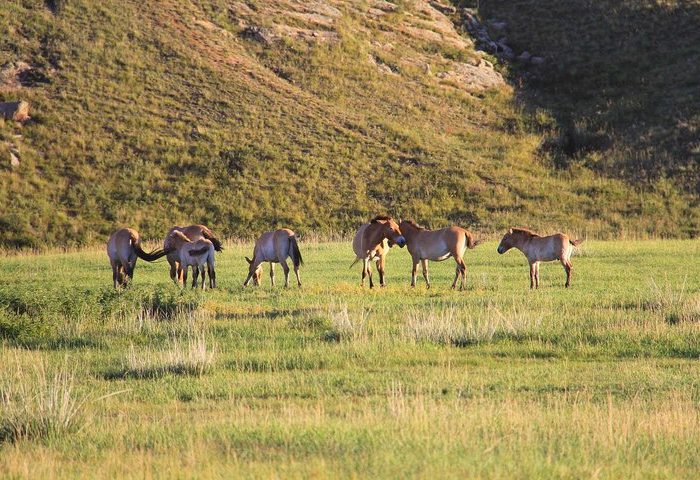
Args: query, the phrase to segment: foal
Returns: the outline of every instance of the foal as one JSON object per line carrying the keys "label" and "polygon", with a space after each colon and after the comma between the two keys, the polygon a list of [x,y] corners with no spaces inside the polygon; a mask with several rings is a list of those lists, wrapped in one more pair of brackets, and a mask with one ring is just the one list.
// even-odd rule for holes
{"label": "foal", "polygon": [[511,228],[503,237],[497,249],[498,253],[502,254],[512,248],[517,248],[526,256],[530,265],[530,288],[539,288],[539,262],[559,260],[565,269],[567,277],[565,285],[568,289],[571,283],[572,267],[570,260],[573,248],[581,244],[584,240],[571,240],[567,235],[560,233],[543,237],[526,228]]}
{"label": "foal", "polygon": [[204,290],[207,270],[209,275],[209,284],[210,288],[216,288],[215,259],[215,247],[212,241],[205,238],[201,238],[193,242],[179,230],[175,230],[170,233],[169,237],[166,241],[177,253],[177,258],[182,274],[183,285],[186,285],[189,266],[192,266],[193,274],[192,288],[196,288],[199,274],[202,274],[201,287]]}
{"label": "foal", "polygon": [[456,289],[457,280],[461,278],[459,290],[463,290],[466,274],[466,265],[463,259],[465,248],[474,249],[480,242],[476,241],[472,233],[458,226],[452,226],[437,230],[431,230],[421,227],[411,220],[402,220],[399,225],[406,239],[407,248],[413,259],[411,286],[415,288],[418,263],[421,263],[424,278],[429,289],[430,287],[428,272],[428,260],[443,261],[450,257],[454,258],[457,265],[455,277],[451,288]]}
{"label": "foal", "polygon": [[301,283],[299,273],[299,267],[304,264],[295,234],[292,230],[284,228],[262,234],[254,246],[253,259],[245,257],[249,265],[249,273],[243,285],[245,288],[252,279],[255,286],[259,286],[261,282],[263,262],[270,262],[270,275],[272,287],[275,285],[274,274],[274,263],[280,263],[283,269],[285,277],[285,289],[289,284],[289,267],[286,262],[287,257],[291,258],[293,264],[298,286],[301,287]]}
{"label": "foal", "polygon": [[[203,238],[211,241],[216,251],[220,253],[223,249],[221,242],[207,226],[199,224],[184,227],[176,226],[172,227],[168,232],[165,239],[163,248],[166,250],[170,247],[171,233],[177,230],[181,232],[191,241],[195,241]],[[166,256],[167,260],[170,265],[170,278],[178,285],[182,280],[183,269],[181,268],[177,251],[174,250]]]}
{"label": "foal", "polygon": [[149,253],[144,252],[141,247],[141,241],[139,233],[135,230],[130,228],[124,228],[114,232],[110,237],[107,244],[107,251],[113,273],[113,280],[114,288],[122,287],[126,286],[128,282],[132,281],[136,262],[138,258],[151,262],[169,253],[170,250],[163,250],[157,249]]}
{"label": "foal", "polygon": [[365,277],[369,275],[369,286],[373,289],[371,262],[375,259],[379,276],[381,288],[385,286],[385,259],[390,248],[395,244],[402,248],[406,245],[406,241],[395,221],[391,217],[385,216],[377,216],[369,222],[360,226],[353,240],[353,248],[356,258],[351,267],[357,262],[363,260],[362,280],[361,285],[364,286]]}

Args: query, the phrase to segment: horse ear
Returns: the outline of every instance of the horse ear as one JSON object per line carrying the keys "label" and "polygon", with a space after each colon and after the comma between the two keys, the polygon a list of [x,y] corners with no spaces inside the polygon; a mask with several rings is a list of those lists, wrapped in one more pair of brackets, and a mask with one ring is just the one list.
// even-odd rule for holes
{"label": "horse ear", "polygon": [[246,261],[250,264],[252,264],[252,260],[247,257],[245,257]]}
{"label": "horse ear", "polygon": [[371,224],[375,224],[377,223],[377,219],[375,218],[373,218],[370,222]]}
{"label": "horse ear", "polygon": [[509,234],[513,234],[513,230],[511,227],[508,232]]}

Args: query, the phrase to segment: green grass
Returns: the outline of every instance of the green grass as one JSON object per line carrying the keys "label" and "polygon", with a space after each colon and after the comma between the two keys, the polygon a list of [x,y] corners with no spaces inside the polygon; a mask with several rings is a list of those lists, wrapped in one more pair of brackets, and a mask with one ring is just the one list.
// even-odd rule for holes
{"label": "green grass", "polygon": [[[0,5],[0,45],[0,66],[21,60],[30,63],[41,81],[18,91],[0,91],[0,101],[20,97],[31,102],[33,121],[20,128],[9,122],[0,122],[0,154],[6,163],[6,143],[17,143],[22,154],[20,168],[0,167],[0,246],[31,247],[95,244],[123,225],[135,227],[147,237],[156,237],[176,223],[204,222],[223,235],[244,235],[276,225],[292,226],[297,232],[347,232],[379,211],[435,224],[458,223],[485,231],[496,231],[513,224],[574,230],[603,238],[697,236],[700,219],[696,193],[679,189],[677,183],[696,171],[683,172],[651,186],[619,181],[617,175],[580,162],[563,169],[553,168],[553,155],[538,148],[551,132],[551,113],[531,114],[514,100],[519,92],[509,85],[484,93],[442,84],[436,74],[453,69],[456,62],[473,61],[477,55],[472,47],[458,48],[405,34],[407,28],[430,27],[413,2],[398,2],[398,11],[375,19],[362,2],[333,1],[341,15],[332,23],[339,42],[317,43],[288,39],[265,46],[240,35],[243,25],[289,25],[301,28],[318,28],[289,14],[300,2],[247,2],[249,13],[231,13],[231,3],[222,0],[192,1],[62,1],[53,14],[42,0],[13,0]],[[382,73],[370,57],[395,68],[397,75]],[[680,144],[677,156],[682,156],[687,142]]]}
{"label": "green grass", "polygon": [[109,265],[102,249],[5,257],[0,285],[0,426],[9,421],[55,418],[33,391],[60,391],[80,407],[69,428],[27,436],[4,435],[0,448],[0,471],[12,477],[202,476],[345,477],[424,477],[693,478],[697,469],[700,384],[696,371],[700,350],[700,280],[692,268],[700,259],[698,241],[586,242],[574,259],[573,289],[564,289],[564,271],[558,263],[541,266],[542,288],[529,291],[527,262],[517,251],[498,256],[493,241],[467,252],[468,290],[451,292],[453,261],[430,264],[433,288],[409,287],[410,260],[405,250],[393,249],[388,258],[388,286],[384,289],[360,289],[358,269],[348,270],[352,257],[349,243],[301,243],[306,264],[302,270],[303,289],[270,288],[266,273],[263,287],[242,289],[250,245],[231,242],[217,258],[219,289],[210,292],[181,291],[169,282],[166,263],[138,263],[132,288],[114,293]]}

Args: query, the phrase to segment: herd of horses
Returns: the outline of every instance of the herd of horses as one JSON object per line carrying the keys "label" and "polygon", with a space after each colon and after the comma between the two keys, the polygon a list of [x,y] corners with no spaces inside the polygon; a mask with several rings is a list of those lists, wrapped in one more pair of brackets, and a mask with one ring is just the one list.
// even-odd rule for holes
{"label": "herd of horses", "polygon": [[[436,230],[429,230],[410,220],[396,221],[388,216],[377,216],[359,227],[353,239],[352,245],[356,258],[351,266],[359,261],[363,262],[361,286],[369,277],[369,287],[373,289],[372,262],[376,263],[380,286],[385,287],[385,273],[386,257],[392,246],[406,247],[412,258],[411,286],[415,288],[418,264],[429,289],[428,261],[442,261],[452,257],[457,264],[452,289],[460,282],[460,290],[464,289],[466,266],[463,257],[466,248],[473,249],[480,243],[471,232],[456,225]],[[161,247],[149,253],[142,250],[140,234],[132,228],[123,228],[113,233],[106,244],[113,274],[114,288],[124,287],[133,280],[134,269],[138,258],[151,262],[165,256],[170,266],[170,277],[175,283],[187,285],[188,269],[192,268],[192,288],[205,288],[207,275],[210,288],[216,288],[215,253],[223,250],[221,242],[208,227],[199,224],[185,227],[175,226],[169,230]],[[499,243],[497,251],[500,255],[515,247],[526,256],[530,266],[530,288],[539,288],[539,262],[560,261],[566,272],[566,287],[570,286],[572,273],[571,254],[583,240],[573,240],[563,233],[541,236],[526,228],[510,228]],[[295,233],[291,229],[284,228],[262,234],[255,243],[252,259],[245,257],[249,267],[244,287],[252,281],[255,286],[261,285],[264,262],[270,263],[270,282],[275,286],[274,265],[280,263],[285,274],[285,288],[289,285],[290,268],[286,259],[291,259],[298,286],[302,287],[298,269],[304,264]]]}

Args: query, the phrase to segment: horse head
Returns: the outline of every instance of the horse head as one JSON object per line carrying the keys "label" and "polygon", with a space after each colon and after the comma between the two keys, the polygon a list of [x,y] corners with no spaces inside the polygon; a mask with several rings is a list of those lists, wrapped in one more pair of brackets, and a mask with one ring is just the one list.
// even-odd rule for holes
{"label": "horse head", "polygon": [[370,221],[370,223],[375,225],[379,228],[383,238],[387,239],[390,247],[391,247],[395,244],[402,248],[406,245],[406,240],[401,231],[398,224],[390,217],[386,216],[377,216]]}
{"label": "horse head", "polygon": [[513,237],[514,233],[512,228],[510,228],[503,237],[497,248],[497,253],[502,254],[506,252],[514,246],[514,241]]}
{"label": "horse head", "polygon": [[263,269],[262,268],[262,264],[259,264],[253,271],[253,260],[247,257],[245,258],[249,265],[249,273],[251,274],[254,286],[258,286],[261,284],[262,274]]}

